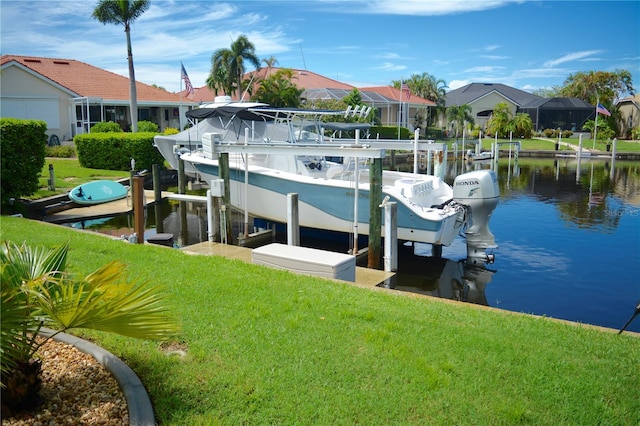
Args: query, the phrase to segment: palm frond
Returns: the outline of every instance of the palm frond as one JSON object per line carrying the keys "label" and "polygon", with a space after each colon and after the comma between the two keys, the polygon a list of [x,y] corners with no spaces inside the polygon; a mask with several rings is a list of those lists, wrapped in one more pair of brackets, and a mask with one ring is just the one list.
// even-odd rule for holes
{"label": "palm frond", "polygon": [[52,323],[51,325],[66,330],[73,328],[87,328],[111,332],[132,337],[154,339],[163,339],[175,336],[180,328],[176,319],[171,316],[165,302],[166,298],[159,287],[146,283],[125,280],[124,266],[119,262],[114,261],[104,266],[80,281],[64,279],[56,280],[55,286],[43,281],[38,282],[32,290],[37,299],[40,313]]}

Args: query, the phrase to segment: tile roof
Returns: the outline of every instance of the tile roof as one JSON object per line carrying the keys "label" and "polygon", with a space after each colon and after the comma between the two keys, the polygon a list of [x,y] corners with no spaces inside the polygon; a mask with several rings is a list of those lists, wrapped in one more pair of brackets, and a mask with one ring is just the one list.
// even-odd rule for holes
{"label": "tile roof", "polygon": [[436,106],[436,103],[432,101],[418,96],[412,93],[407,100],[406,94],[399,89],[391,86],[377,86],[375,87],[367,87],[359,88],[359,91],[364,92],[374,92],[379,94],[383,96],[396,102],[401,102],[408,103],[412,105]]}
{"label": "tile roof", "polygon": [[[1,64],[3,68],[13,62],[17,63],[66,89],[73,96],[102,98],[106,101],[124,101],[129,102],[129,78],[104,70],[76,60],[12,55],[2,55]],[[156,87],[136,81],[137,98],[138,104],[150,103],[179,104],[180,100],[179,94],[172,93]]]}
{"label": "tile roof", "polygon": [[[293,80],[296,86],[306,90],[307,97],[315,99],[319,98],[342,98],[347,95],[356,87],[361,94],[364,101],[377,103],[392,102],[396,103],[400,101],[400,90],[389,86],[380,86],[376,87],[360,88],[320,75],[308,70],[292,69],[293,73]],[[214,92],[206,86],[198,88],[194,88],[194,93],[186,97],[191,101],[198,102],[210,102],[214,100],[215,96]],[[252,74],[256,73],[260,79],[264,79],[268,74],[272,74],[282,69],[277,67],[265,68],[244,74],[243,79],[250,79]],[[419,97],[412,94],[408,101],[413,105],[435,106],[436,104],[430,100]],[[407,98],[402,100],[407,103]],[[182,94],[186,96],[186,90]],[[246,101],[248,96],[244,95]]]}

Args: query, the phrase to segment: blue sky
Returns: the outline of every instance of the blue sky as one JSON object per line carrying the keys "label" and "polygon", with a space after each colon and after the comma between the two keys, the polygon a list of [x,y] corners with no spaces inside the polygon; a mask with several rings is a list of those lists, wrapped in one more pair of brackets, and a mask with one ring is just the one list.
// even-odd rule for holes
{"label": "blue sky", "polygon": [[[470,1],[425,0],[353,1],[271,1],[151,0],[151,8],[131,27],[136,80],[175,91],[180,90],[180,62],[184,65],[194,86],[203,86],[210,71],[212,52],[227,47],[242,33],[255,45],[258,58],[276,57],[277,66],[304,69],[360,87],[382,85],[425,72],[445,81],[451,90],[473,81],[502,83],[527,91],[561,85],[570,74],[580,71],[625,69],[633,73],[636,88],[640,86],[640,1],[506,1],[492,0]],[[1,53],[74,59],[127,76],[126,41],[122,26],[103,25],[90,17],[97,2],[93,0],[21,1],[1,0]]]}

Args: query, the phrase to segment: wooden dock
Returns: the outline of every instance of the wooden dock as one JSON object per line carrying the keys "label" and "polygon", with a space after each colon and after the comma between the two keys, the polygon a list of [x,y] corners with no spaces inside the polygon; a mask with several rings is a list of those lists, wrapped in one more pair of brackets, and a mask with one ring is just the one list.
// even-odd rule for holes
{"label": "wooden dock", "polygon": [[[91,206],[75,207],[47,215],[46,221],[52,223],[64,223],[109,217],[117,215],[133,213],[133,202],[130,196],[123,199]],[[209,242],[203,242],[181,248],[183,252],[190,254],[197,255],[220,256],[231,259],[236,259],[252,263],[252,248]],[[356,278],[355,285],[372,288],[392,278],[395,273],[361,267],[356,267]],[[144,206],[155,203],[154,190],[145,190]],[[161,198],[169,198],[175,194],[162,191]]]}
{"label": "wooden dock", "polygon": [[[180,248],[183,252],[195,255],[206,255],[221,256],[231,259],[236,259],[252,263],[252,249],[239,246],[208,242],[204,242]],[[355,284],[359,286],[371,288],[375,287],[393,277],[396,273],[361,267],[356,267],[356,279]]]}

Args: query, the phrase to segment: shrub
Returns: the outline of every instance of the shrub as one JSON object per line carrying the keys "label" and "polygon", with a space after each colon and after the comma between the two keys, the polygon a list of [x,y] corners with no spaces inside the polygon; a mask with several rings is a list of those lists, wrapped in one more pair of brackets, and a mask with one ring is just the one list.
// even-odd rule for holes
{"label": "shrub", "polygon": [[131,169],[131,158],[136,161],[136,169],[140,170],[144,169],[151,170],[154,164],[164,165],[164,159],[153,143],[154,133],[127,133],[97,133],[77,135],[74,139],[80,166],[88,168],[126,171]]}
{"label": "shrub", "polygon": [[16,244],[10,241],[3,241],[0,251],[0,273],[2,280],[2,328],[0,374],[2,390],[2,415],[34,408],[31,404],[39,400],[41,364],[35,353],[43,345],[34,338],[44,325],[60,332],[79,328],[100,330],[132,337],[159,340],[175,336],[180,330],[179,322],[169,311],[168,298],[159,286],[152,283],[127,279],[124,265],[115,260],[83,278],[71,276],[67,271],[68,242],[54,249]]}
{"label": "shrub", "polygon": [[179,130],[174,128],[169,128],[171,127],[167,128],[166,128],[164,132],[165,135],[169,135],[178,134],[179,132]]}
{"label": "shrub", "polygon": [[573,134],[574,133],[570,130],[564,130],[561,132],[563,140],[564,139],[566,138],[570,138]]}
{"label": "shrub", "polygon": [[552,138],[555,137],[556,133],[556,130],[554,129],[550,129],[548,128],[543,130],[544,136],[548,138]]}
{"label": "shrub", "polygon": [[158,128],[157,124],[154,123],[149,121],[139,121],[138,124],[138,132],[149,132],[158,133]]}
{"label": "shrub", "polygon": [[109,121],[110,122],[101,122],[97,123],[90,128],[90,133],[100,133],[117,132],[121,132],[123,131],[118,123],[113,122]]}
{"label": "shrub", "polygon": [[67,158],[71,158],[76,156],[75,148],[71,146],[45,146],[45,157]]}
{"label": "shrub", "polygon": [[6,206],[11,198],[18,198],[22,196],[35,194],[39,187],[39,177],[45,162],[45,146],[47,145],[46,122],[38,120],[26,120],[11,118],[0,118],[0,162],[1,201],[2,207]]}
{"label": "shrub", "polygon": [[[370,132],[371,138],[375,139],[379,136],[380,139],[398,139],[398,126],[385,126],[379,125],[377,126],[372,126]],[[400,127],[400,139],[412,139],[414,134],[404,127]]]}

